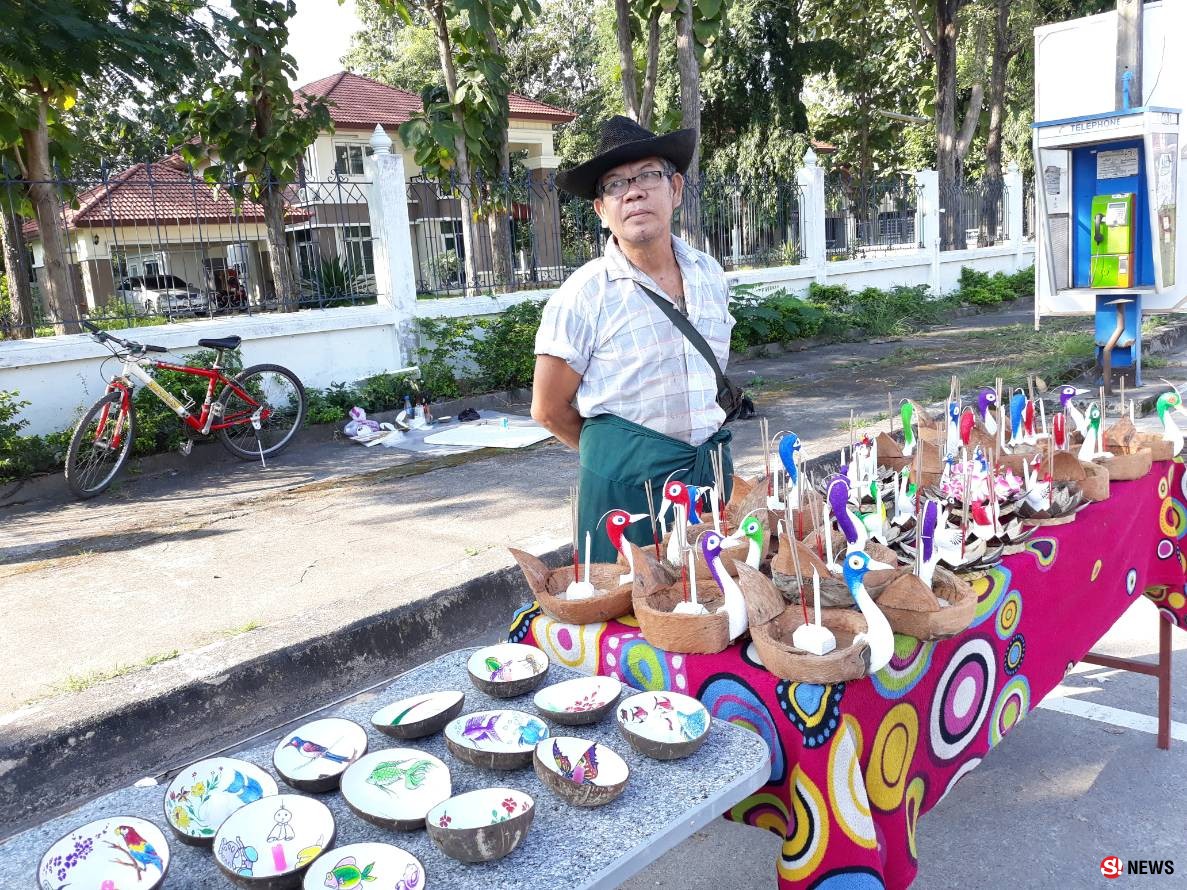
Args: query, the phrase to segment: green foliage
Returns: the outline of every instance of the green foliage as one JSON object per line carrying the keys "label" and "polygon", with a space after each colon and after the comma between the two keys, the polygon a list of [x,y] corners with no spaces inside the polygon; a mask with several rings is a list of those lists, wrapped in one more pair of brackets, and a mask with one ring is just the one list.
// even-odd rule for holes
{"label": "green foliage", "polygon": [[750,346],[776,342],[783,343],[798,339],[820,336],[830,325],[828,309],[819,304],[804,301],[781,289],[765,296],[755,293],[755,285],[740,285],[731,290],[730,311],[736,321],[731,338],[731,348],[737,352]]}
{"label": "green foliage", "polygon": [[351,407],[360,407],[369,415],[383,411],[403,409],[405,394],[414,399],[425,390],[410,374],[381,373],[352,384],[342,382],[334,383],[327,389],[307,389],[307,424],[336,424],[346,422]]}
{"label": "green foliage", "polygon": [[18,392],[0,390],[0,484],[54,470],[62,465],[71,434],[71,430],[45,435],[21,436],[21,430],[28,424],[27,420],[19,419],[20,411],[30,403],[20,399]]}
{"label": "green foliage", "polygon": [[478,370],[478,379],[491,390],[531,387],[535,362],[534,344],[536,332],[540,323],[544,302],[528,300],[519,303],[494,317],[483,319],[477,324],[483,336],[471,338],[470,351]]}
{"label": "green foliage", "polygon": [[994,306],[1004,302],[1010,302],[1016,299],[1034,297],[1034,268],[1032,267],[1010,274],[999,272],[991,274],[978,271],[968,267],[963,267],[959,281],[957,295],[962,302],[977,306]]}
{"label": "green foliage", "polygon": [[[178,447],[186,436],[186,427],[174,412],[146,387],[139,387],[133,397],[137,428],[133,451],[136,456],[143,456],[164,452]],[[167,390],[186,403],[191,401],[197,406],[205,400],[207,383],[204,378],[170,370],[154,369],[149,372]],[[212,350],[200,350],[184,356],[184,363],[192,367],[212,368],[217,353]],[[227,376],[233,376],[244,368],[238,351],[224,354],[225,361],[222,367]],[[215,397],[221,389],[216,387]]]}
{"label": "green foliage", "polygon": [[472,324],[458,319],[417,318],[418,332],[422,343],[429,342],[432,348],[422,349],[418,357],[422,384],[425,390],[437,397],[452,398],[461,394],[459,382],[453,369],[459,358],[466,355]]}

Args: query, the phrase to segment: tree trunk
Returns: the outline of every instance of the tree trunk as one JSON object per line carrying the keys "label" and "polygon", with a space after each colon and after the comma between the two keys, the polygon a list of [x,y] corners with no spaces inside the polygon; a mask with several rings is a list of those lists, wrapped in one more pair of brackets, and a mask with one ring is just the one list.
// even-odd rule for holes
{"label": "tree trunk", "polygon": [[957,242],[958,217],[955,211],[957,149],[956,117],[958,13],[960,0],[936,0],[935,4],[936,116],[936,157],[941,206],[942,210],[940,224],[942,248],[953,248]]}
{"label": "tree trunk", "polygon": [[[499,135],[498,152],[498,177],[492,184],[492,195],[495,199],[494,205],[487,217],[492,257],[492,270],[496,284],[512,289],[514,263],[510,221],[514,208],[510,185],[510,159],[508,127],[506,124]],[[493,28],[488,28],[487,33],[487,42],[492,51],[501,58],[503,54],[502,42]]]}
{"label": "tree trunk", "polygon": [[630,0],[615,0],[617,45],[618,45],[622,92],[627,116],[636,121],[640,121],[640,112],[633,47]]}
{"label": "tree trunk", "polygon": [[648,39],[645,74],[639,119],[641,126],[650,129],[654,108],[654,96],[657,79],[660,30],[660,6],[652,12],[648,25]]}
{"label": "tree trunk", "polygon": [[457,130],[454,140],[457,180],[455,184],[460,207],[463,248],[464,292],[474,294],[477,290],[476,257],[475,250],[477,240],[473,227],[472,198],[471,191],[473,184],[464,133],[464,114],[455,101],[458,87],[455,67],[453,62],[448,25],[444,8],[440,2],[436,2],[431,9],[436,31],[440,64],[451,104],[453,121]]}
{"label": "tree trunk", "polygon": [[10,302],[13,310],[13,327],[10,336],[14,339],[30,338],[34,335],[35,315],[26,259],[24,242],[21,232],[23,219],[16,211],[15,191],[18,186],[13,182],[8,182],[0,202],[0,246],[3,250],[5,271]]}
{"label": "tree trunk", "polygon": [[261,202],[264,210],[267,242],[272,270],[273,282],[278,303],[282,311],[295,311],[300,308],[300,295],[295,273],[288,248],[285,232],[283,189],[278,185],[274,184],[266,189]]}
{"label": "tree trunk", "polygon": [[994,43],[988,95],[989,109],[989,119],[985,153],[987,179],[1000,180],[1002,176],[1002,129],[1003,125],[1007,70],[1011,55],[1009,44],[1009,0],[996,0],[996,13],[994,33]]}
{"label": "tree trunk", "polygon": [[[682,8],[676,20],[677,56],[680,77],[682,118],[681,127],[695,129],[699,138],[700,124],[699,64],[696,53],[696,42],[693,30],[693,0],[684,0]],[[700,218],[700,203],[699,147],[696,147],[685,175],[684,195],[681,210],[681,237],[693,247],[700,249],[702,245]]]}
{"label": "tree trunk", "polygon": [[65,238],[60,211],[59,195],[52,179],[52,170],[49,158],[48,107],[45,98],[39,101],[37,127],[33,130],[22,131],[22,139],[26,149],[30,197],[36,214],[43,247],[45,279],[41,282],[44,304],[53,313],[55,333],[77,333],[82,329],[78,323],[79,310],[74,297]]}

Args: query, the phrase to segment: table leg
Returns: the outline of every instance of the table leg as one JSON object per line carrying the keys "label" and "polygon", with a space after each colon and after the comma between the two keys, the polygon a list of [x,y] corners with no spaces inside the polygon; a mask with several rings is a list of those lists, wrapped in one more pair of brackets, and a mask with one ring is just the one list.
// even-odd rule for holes
{"label": "table leg", "polygon": [[1171,711],[1171,671],[1172,665],[1171,624],[1158,614],[1157,619],[1159,626],[1159,643],[1158,662],[1153,665],[1133,659],[1097,654],[1090,652],[1080,660],[1085,663],[1152,676],[1158,679],[1158,719],[1157,748],[1168,750],[1170,745]]}

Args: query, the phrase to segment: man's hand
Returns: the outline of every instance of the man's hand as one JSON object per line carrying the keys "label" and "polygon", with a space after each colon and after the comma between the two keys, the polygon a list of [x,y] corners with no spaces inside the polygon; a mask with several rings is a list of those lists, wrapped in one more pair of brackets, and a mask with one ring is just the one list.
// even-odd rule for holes
{"label": "man's hand", "polygon": [[531,416],[539,423],[572,449],[578,450],[583,419],[572,404],[582,378],[560,357],[537,354],[534,375]]}

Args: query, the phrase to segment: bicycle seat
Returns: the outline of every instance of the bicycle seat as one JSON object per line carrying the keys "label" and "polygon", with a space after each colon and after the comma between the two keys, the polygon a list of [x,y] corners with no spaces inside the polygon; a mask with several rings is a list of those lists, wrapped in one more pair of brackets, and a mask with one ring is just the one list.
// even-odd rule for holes
{"label": "bicycle seat", "polygon": [[233,350],[239,348],[241,341],[241,337],[237,336],[230,336],[221,338],[204,338],[197,341],[199,346],[219,350]]}

